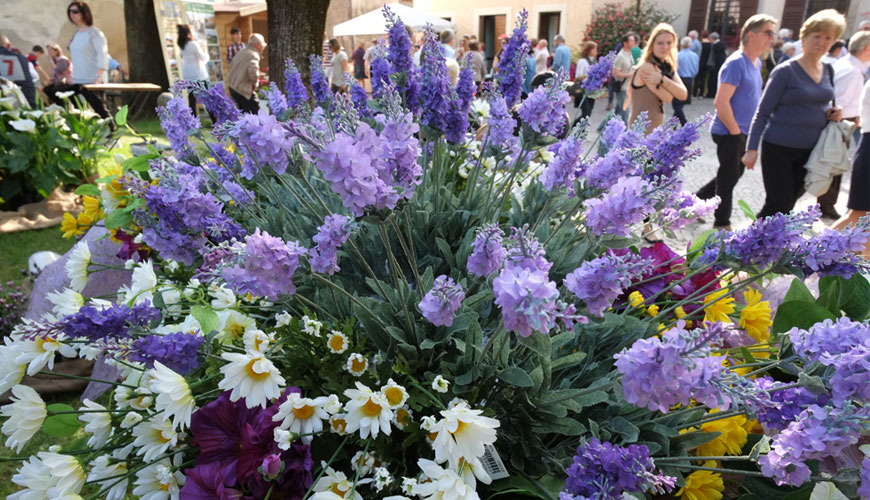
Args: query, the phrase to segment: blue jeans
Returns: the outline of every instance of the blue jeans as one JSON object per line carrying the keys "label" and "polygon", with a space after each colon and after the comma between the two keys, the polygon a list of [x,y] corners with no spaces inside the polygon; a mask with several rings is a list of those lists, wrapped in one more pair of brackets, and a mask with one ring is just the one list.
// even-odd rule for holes
{"label": "blue jeans", "polygon": [[[615,99],[615,105],[614,109],[617,115],[627,124],[629,119],[629,109],[623,109],[627,96],[627,89],[623,88],[620,92],[614,93]],[[623,85],[625,86],[628,82]]]}

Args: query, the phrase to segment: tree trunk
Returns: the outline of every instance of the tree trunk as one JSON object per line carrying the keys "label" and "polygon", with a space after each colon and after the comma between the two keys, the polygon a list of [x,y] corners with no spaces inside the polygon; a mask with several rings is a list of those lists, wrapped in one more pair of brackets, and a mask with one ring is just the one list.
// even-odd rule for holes
{"label": "tree trunk", "polygon": [[[127,52],[129,64],[129,77],[131,82],[138,83],[153,83],[168,91],[169,85],[164,58],[163,49],[157,25],[153,0],[124,0],[124,12],[126,23]],[[153,110],[156,106],[157,93],[148,93],[148,99],[145,109]]]}
{"label": "tree trunk", "polygon": [[321,55],[329,0],[267,0],[268,24],[269,80],[283,88],[284,78],[283,73],[285,59],[292,58],[305,81],[309,81],[309,54]]}

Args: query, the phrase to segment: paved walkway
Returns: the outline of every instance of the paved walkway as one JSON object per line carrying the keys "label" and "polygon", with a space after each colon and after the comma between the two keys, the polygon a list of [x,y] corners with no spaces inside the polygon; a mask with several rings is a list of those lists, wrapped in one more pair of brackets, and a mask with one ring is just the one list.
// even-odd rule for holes
{"label": "paved walkway", "polygon": [[[764,204],[765,194],[759,161],[754,170],[746,170],[735,188],[733,213],[731,218],[732,228],[736,230],[744,228],[752,222],[737,205],[737,200],[744,200],[756,214]],[[687,164],[682,170],[686,191],[696,191],[714,177],[718,167],[718,161],[716,155],[716,145],[713,143],[708,126],[695,145],[702,153],[700,157]],[[667,242],[674,248],[685,248],[686,243],[712,227],[712,216],[705,224],[694,223],[679,231],[675,239],[668,238]],[[692,104],[684,107],[688,119],[693,120],[706,114],[714,112],[713,99],[693,99]],[[845,214],[851,175],[847,173],[843,178],[841,189],[836,208],[841,214]],[[598,125],[606,114],[607,96],[597,100],[593,110],[591,124]],[[816,202],[814,197],[803,195],[795,208],[802,209]],[[666,119],[673,117],[673,111],[670,105],[665,105]],[[823,227],[819,224],[830,225],[835,221],[824,219],[817,224],[817,228]]]}

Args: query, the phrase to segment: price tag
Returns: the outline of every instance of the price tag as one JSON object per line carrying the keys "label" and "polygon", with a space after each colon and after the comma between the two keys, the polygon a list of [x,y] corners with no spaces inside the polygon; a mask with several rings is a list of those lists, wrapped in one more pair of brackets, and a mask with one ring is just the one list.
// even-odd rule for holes
{"label": "price tag", "polygon": [[509,477],[509,474],[495,447],[487,444],[485,447],[485,453],[481,459],[483,467],[489,476],[494,480],[502,479]]}
{"label": "price tag", "polygon": [[25,74],[19,58],[13,55],[0,55],[0,77],[2,77],[14,81],[21,81],[25,80]]}

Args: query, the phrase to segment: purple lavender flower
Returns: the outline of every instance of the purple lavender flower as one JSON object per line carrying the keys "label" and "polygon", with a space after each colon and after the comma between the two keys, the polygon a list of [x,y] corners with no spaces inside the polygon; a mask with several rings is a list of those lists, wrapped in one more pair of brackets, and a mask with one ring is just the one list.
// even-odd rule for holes
{"label": "purple lavender flower", "polygon": [[471,59],[472,55],[469,53],[464,61],[463,66],[459,73],[458,81],[456,85],[456,92],[460,105],[459,107],[465,115],[469,114],[471,102],[473,101],[476,89],[473,71],[471,67]]}
{"label": "purple lavender flower", "polygon": [[370,67],[371,75],[372,94],[377,97],[381,96],[390,82],[391,67],[389,62],[384,56],[377,56],[372,62]]}
{"label": "purple lavender flower", "polygon": [[421,101],[423,112],[421,124],[440,131],[447,131],[447,117],[450,111],[450,98],[453,92],[446,65],[442,47],[436,36],[431,30],[427,30],[423,51]]}
{"label": "purple lavender flower", "polygon": [[405,102],[409,111],[415,115],[419,115],[422,110],[420,101],[421,97],[420,80],[420,71],[417,67],[412,65],[408,72],[405,88]]}
{"label": "purple lavender flower", "polygon": [[289,105],[285,96],[275,84],[269,86],[267,96],[269,107],[273,115],[280,117],[289,109]]}
{"label": "purple lavender flower", "polygon": [[406,113],[383,118],[382,123],[383,127],[380,134],[381,144],[381,178],[387,183],[400,190],[400,197],[406,199],[411,199],[416,187],[422,183],[423,171],[418,159],[420,151],[419,142],[416,136],[419,131],[419,126],[414,120],[410,113]]}
{"label": "purple lavender flower", "polygon": [[486,277],[499,268],[500,268],[506,255],[506,251],[502,245],[504,234],[496,224],[489,224],[478,229],[477,234],[473,243],[473,252],[469,257],[467,263],[467,268],[470,273],[480,277]]}
{"label": "purple lavender flower", "polygon": [[860,256],[870,235],[870,226],[850,226],[840,232],[826,227],[820,234],[816,234],[801,243],[794,251],[793,264],[802,269],[804,273],[809,274],[814,272],[822,276],[841,276],[848,279],[861,269],[868,270],[868,265]]}
{"label": "purple lavender flower", "polygon": [[854,321],[844,316],[836,320],[826,319],[814,325],[808,330],[794,328],[787,334],[797,354],[811,362],[818,361],[825,355],[837,355],[847,353],[860,346],[870,347],[870,325]]}
{"label": "purple lavender flower", "polygon": [[801,234],[810,228],[813,221],[821,215],[817,205],[804,212],[786,214],[777,214],[757,220],[747,228],[733,233],[726,240],[726,254],[734,257],[745,265],[756,266],[762,269],[781,260],[789,252],[800,244],[803,239]]}
{"label": "purple lavender flower", "polygon": [[569,94],[560,88],[565,77],[561,70],[557,75],[546,84],[538,87],[523,101],[518,110],[519,115],[523,123],[539,134],[549,134],[557,137],[562,131],[566,124],[565,106],[570,100]]}
{"label": "purple lavender flower", "polygon": [[502,318],[506,330],[516,332],[524,337],[528,337],[535,331],[546,334],[556,326],[556,320],[560,317],[556,300],[560,297],[555,282],[550,281],[545,271],[506,266],[493,281],[493,293],[495,297],[495,302],[502,310]]}
{"label": "purple lavender flower", "polygon": [[446,117],[444,133],[446,139],[453,144],[460,144],[464,142],[466,134],[469,128],[468,113],[462,111],[462,102],[458,99],[454,98],[449,102],[448,109],[448,113]]}
{"label": "purple lavender flower", "polygon": [[313,271],[331,275],[340,270],[337,261],[337,250],[349,237],[352,225],[352,220],[343,215],[336,214],[325,217],[324,222],[318,229],[318,234],[312,238],[316,245],[309,253],[309,262]]}
{"label": "purple lavender flower", "polygon": [[606,83],[608,82],[612,72],[612,64],[615,57],[615,52],[611,51],[606,56],[599,58],[597,62],[589,67],[586,78],[582,81],[582,86],[587,94],[594,92],[603,88]]}
{"label": "purple lavender flower", "polygon": [[554,189],[565,188],[571,189],[578,169],[580,165],[580,157],[582,153],[583,141],[578,137],[572,134],[567,137],[556,145],[555,157],[540,176],[540,180],[544,186],[549,191],[553,191]]}
{"label": "purple lavender flower", "polygon": [[241,112],[227,95],[223,83],[219,83],[213,86],[208,86],[195,82],[185,82],[185,88],[195,93],[197,99],[215,119],[215,126],[220,125],[226,122],[233,122],[241,116]]}
{"label": "purple lavender flower", "polygon": [[433,287],[426,294],[418,305],[424,317],[435,326],[451,326],[453,322],[455,312],[460,308],[462,300],[465,298],[465,293],[461,285],[457,283],[451,278],[445,275],[441,275],[434,279]]}
{"label": "purple lavender flower", "polygon": [[148,326],[151,322],[160,318],[160,311],[152,306],[147,302],[142,302],[131,307],[123,304],[114,304],[101,310],[89,305],[84,306],[77,312],[64,318],[59,324],[60,330],[68,336],[72,338],[82,337],[94,342],[101,340],[110,340],[128,337],[130,328]]}
{"label": "purple lavender flower", "polygon": [[614,116],[607,124],[600,138],[602,145],[609,151],[615,149],[630,149],[641,145],[644,140],[643,134],[632,129],[628,129],[625,123],[618,116]]}
{"label": "purple lavender flower", "polygon": [[578,447],[571,466],[566,470],[567,476],[564,493],[568,493],[571,498],[606,500],[623,498],[623,493],[640,493],[649,490],[660,492],[673,490],[675,480],[660,473],[656,474],[654,462],[650,457],[648,448],[643,445],[616,446],[608,442],[601,442],[596,438],[591,438],[588,442]]}
{"label": "purple lavender flower", "polygon": [[860,470],[860,485],[857,492],[861,500],[866,500],[870,499],[870,457],[864,457]]}
{"label": "purple lavender flower", "polygon": [[829,382],[831,387],[834,404],[841,405],[846,401],[852,399],[866,402],[870,400],[870,384],[866,384],[870,377],[870,337],[868,337],[867,345],[860,345],[848,352],[836,355],[826,353],[821,356],[820,360],[821,364],[834,368]]}
{"label": "purple lavender flower", "polygon": [[806,460],[818,460],[837,455],[850,446],[857,443],[862,434],[870,430],[870,407],[859,408],[850,403],[842,408],[827,406],[810,405],[784,430],[774,437],[770,452],[758,460],[763,474],[774,479],[779,486],[785,484],[798,486],[809,480],[811,472]]}
{"label": "purple lavender flower", "polygon": [[368,96],[364,88],[360,85],[358,81],[354,81],[351,86],[351,92],[350,90],[351,97],[354,107],[359,114],[361,118],[368,118],[372,116],[372,114],[368,107]]}
{"label": "purple lavender flower", "polygon": [[586,209],[587,225],[592,232],[597,235],[612,234],[626,237],[630,236],[630,226],[640,221],[652,211],[651,202],[648,198],[648,193],[651,189],[650,185],[640,177],[623,177],[606,193],[602,197],[585,201]]}
{"label": "purple lavender flower", "polygon": [[702,218],[711,216],[719,204],[720,200],[718,196],[712,198],[707,200],[702,200],[693,193],[682,191],[672,193],[661,212],[660,222],[662,226],[668,227],[672,230],[677,230],[696,220],[700,217]]}
{"label": "purple lavender flower", "polygon": [[684,126],[680,127],[676,121],[672,122],[670,126],[658,127],[646,138],[645,145],[650,152],[653,165],[653,169],[644,176],[649,180],[656,179],[670,179],[677,175],[681,167],[688,161],[700,156],[700,149],[689,151],[688,149],[700,136],[699,129],[709,121],[710,116],[706,115],[700,119],[688,123]]}
{"label": "purple lavender flower", "polygon": [[243,152],[242,177],[252,179],[262,167],[271,167],[274,172],[280,175],[284,173],[289,163],[287,155],[292,146],[292,141],[286,134],[284,129],[275,117],[261,110],[258,114],[244,114],[236,123],[229,135],[237,140],[240,148]]}
{"label": "purple lavender flower", "polygon": [[401,19],[393,13],[386,4],[383,8],[385,18],[389,27],[388,34],[388,58],[394,72],[399,73],[408,72],[413,65],[412,54],[412,46],[410,38]]}
{"label": "purple lavender flower", "polygon": [[284,73],[285,85],[285,90],[287,97],[287,103],[290,108],[295,109],[299,106],[308,102],[309,96],[302,80],[301,75],[292,58],[285,59],[285,69]]}
{"label": "purple lavender flower", "polygon": [[332,94],[329,86],[329,82],[327,77],[323,70],[322,59],[320,56],[312,55],[309,58],[310,64],[311,86],[316,102],[322,106],[332,98]]}
{"label": "purple lavender flower", "polygon": [[153,367],[154,362],[158,361],[180,374],[184,374],[198,367],[197,352],[205,339],[204,335],[178,332],[164,335],[149,335],[136,339],[129,348],[128,356],[132,361],[143,362],[149,367]]}
{"label": "purple lavender flower", "polygon": [[504,96],[507,107],[511,107],[519,101],[522,94],[522,84],[524,80],[525,62],[529,47],[529,42],[526,36],[528,24],[528,11],[523,8],[518,15],[514,29],[510,37],[503,47],[496,78],[498,82],[500,94]]}
{"label": "purple lavender flower", "polygon": [[565,277],[564,284],[570,291],[586,302],[587,308],[592,315],[601,316],[606,309],[611,306],[614,300],[620,296],[633,280],[638,279],[646,267],[652,264],[651,260],[642,259],[634,254],[627,254],[620,256],[613,254],[607,254],[586,262]]}
{"label": "purple lavender flower", "polygon": [[186,101],[180,96],[173,96],[165,106],[161,106],[157,108],[157,113],[160,119],[160,124],[170,142],[171,148],[179,154],[184,156],[192,154],[194,152],[189,140],[189,132],[201,129],[201,125],[199,121],[193,114]]}
{"label": "purple lavender flower", "polygon": [[599,157],[589,165],[585,172],[585,177],[587,185],[606,190],[611,188],[620,178],[636,176],[641,173],[641,169],[640,162],[638,162],[633,151],[628,149],[612,149],[603,156]]}
{"label": "purple lavender flower", "polygon": [[255,196],[253,191],[245,188],[236,182],[227,180],[223,184],[223,188],[229,193],[233,200],[242,205],[247,204],[254,200]]}
{"label": "purple lavender flower", "polygon": [[755,380],[756,385],[762,390],[770,392],[770,397],[773,404],[758,412],[757,417],[768,433],[773,433],[784,430],[803,410],[811,405],[825,406],[829,399],[827,395],[818,395],[814,394],[804,387],[795,387],[787,389],[772,391],[774,389],[785,384],[774,381],[770,376],[762,376]]}
{"label": "purple lavender flower", "polygon": [[498,92],[494,92],[489,96],[490,110],[490,115],[487,122],[488,126],[488,135],[487,142],[492,149],[499,151],[506,149],[511,149],[517,141],[514,131],[516,127],[516,121],[509,112],[505,99]]}
{"label": "purple lavender flower", "polygon": [[276,300],[281,295],[295,293],[296,288],[292,280],[294,274],[299,265],[299,257],[307,251],[296,242],[288,243],[257,228],[254,234],[247,237],[238,257],[222,270],[221,276],[234,291],[239,294],[250,293],[255,296]]}
{"label": "purple lavender flower", "polygon": [[546,251],[530,230],[527,224],[520,228],[511,228],[512,233],[509,240],[505,266],[523,268],[532,271],[540,271],[546,273],[551,269],[552,263],[546,260]]}

